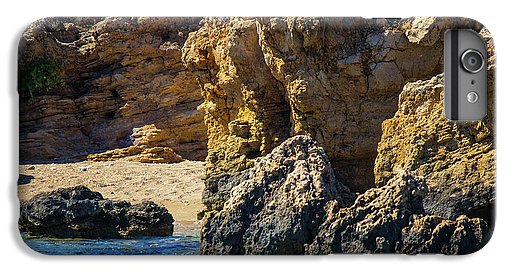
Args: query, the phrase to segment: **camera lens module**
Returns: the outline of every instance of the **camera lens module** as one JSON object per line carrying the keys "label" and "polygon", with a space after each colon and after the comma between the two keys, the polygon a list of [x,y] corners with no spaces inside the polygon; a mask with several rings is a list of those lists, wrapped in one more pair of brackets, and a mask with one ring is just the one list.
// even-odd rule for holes
{"label": "camera lens module", "polygon": [[471,73],[476,73],[480,71],[483,68],[484,64],[484,59],[482,55],[479,51],[472,49],[468,49],[462,54],[461,59],[461,63],[463,68],[467,71]]}

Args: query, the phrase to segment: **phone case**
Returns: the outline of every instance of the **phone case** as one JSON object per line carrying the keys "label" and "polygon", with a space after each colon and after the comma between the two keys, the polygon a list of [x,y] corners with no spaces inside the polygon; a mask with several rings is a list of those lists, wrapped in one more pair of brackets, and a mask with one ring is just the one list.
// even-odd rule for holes
{"label": "phone case", "polygon": [[[24,32],[19,43],[18,67],[20,172],[18,186],[20,205],[19,229],[27,246],[43,254],[280,254],[389,253],[415,254],[422,253],[467,254],[481,249],[490,238],[494,227],[495,183],[494,100],[495,52],[490,34],[479,22],[464,18],[422,17],[404,18],[299,18],[295,17],[253,18],[61,18],[35,20]],[[450,29],[473,29],[487,42],[488,115],[478,122],[454,122],[445,118],[443,104],[444,33]]]}

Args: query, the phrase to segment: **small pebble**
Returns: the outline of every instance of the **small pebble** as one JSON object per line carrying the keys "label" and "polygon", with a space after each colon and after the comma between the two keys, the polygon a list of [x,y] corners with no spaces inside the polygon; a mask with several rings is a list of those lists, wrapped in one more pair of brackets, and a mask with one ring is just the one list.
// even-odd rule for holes
{"label": "small pebble", "polygon": [[26,169],[29,170],[35,170],[35,166],[30,166]]}
{"label": "small pebble", "polygon": [[92,166],[82,166],[78,168],[81,170],[82,171],[86,171]]}

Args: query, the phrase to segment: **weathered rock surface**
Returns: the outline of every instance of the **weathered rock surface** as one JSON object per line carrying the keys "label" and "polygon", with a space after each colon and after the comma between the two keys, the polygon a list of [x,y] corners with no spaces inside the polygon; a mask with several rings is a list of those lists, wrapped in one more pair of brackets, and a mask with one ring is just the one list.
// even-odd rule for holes
{"label": "weathered rock surface", "polygon": [[225,202],[220,210],[213,206],[213,211],[207,213],[203,221],[201,236],[201,254],[304,254],[357,253],[422,253],[466,254],[477,251],[488,241],[490,229],[484,219],[459,216],[455,220],[426,214],[423,202],[428,192],[428,187],[424,179],[407,172],[396,173],[384,186],[370,189],[358,197],[336,179],[327,157],[322,149],[308,136],[295,136],[274,149],[270,154],[257,160],[254,167],[228,179],[222,179],[223,183],[234,184],[229,194],[223,191]]}
{"label": "weathered rock surface", "polygon": [[207,176],[237,172],[251,167],[257,157],[266,155],[270,150],[288,137],[300,134],[310,135],[326,150],[338,178],[343,179],[352,190],[361,192],[374,186],[373,170],[377,145],[380,139],[382,121],[393,116],[398,102],[398,96],[405,82],[421,79],[429,79],[442,71],[443,30],[450,27],[463,27],[481,30],[479,23],[459,19],[413,18],[399,21],[393,20],[368,20],[360,18],[212,18],[206,19],[199,30],[191,33],[184,45],[182,58],[185,64],[198,78],[205,101],[202,105],[208,130]]}
{"label": "weathered rock surface", "polygon": [[329,205],[328,217],[322,225],[313,243],[308,246],[307,253],[312,254],[345,253],[405,253],[409,254],[424,253],[464,254],[475,252],[484,245],[488,234],[487,225],[484,220],[477,218],[470,219],[464,216],[459,217],[455,221],[424,214],[423,199],[427,193],[427,186],[423,179],[414,177],[408,173],[398,173],[383,187],[370,189],[356,199],[352,207],[340,208],[335,205]]}
{"label": "weathered rock surface", "polygon": [[442,253],[451,255],[472,253],[482,248],[488,242],[488,228],[484,220],[477,218],[469,218],[465,216],[460,216],[455,220],[446,220],[442,218],[434,216],[422,216],[414,215],[411,219],[408,227],[402,229],[402,240],[398,248],[398,252],[407,254],[430,253]]}
{"label": "weathered rock surface", "polygon": [[225,174],[217,176],[211,176],[205,180],[205,187],[202,193],[202,202],[206,207],[208,211],[215,210],[222,210],[225,202],[229,199],[232,189],[248,178],[249,175],[247,171],[243,171],[238,173],[230,175],[229,174]]}
{"label": "weathered rock surface", "polygon": [[121,159],[132,161],[147,163],[174,163],[182,161],[183,159],[180,155],[176,154],[171,148],[167,147],[167,140],[169,136],[168,132],[156,128],[154,124],[138,128],[134,128],[130,139],[133,145],[125,148],[111,150],[97,154],[91,154],[88,156],[88,160],[95,161],[107,161]]}
{"label": "weathered rock surface", "polygon": [[343,205],[351,203],[354,195],[336,179],[327,157],[323,149],[307,136],[296,136],[287,140],[266,156],[257,160],[254,167],[244,172],[246,176],[232,191],[222,210],[207,213],[203,221],[201,236],[201,254],[303,254],[305,249],[304,244],[310,243],[325,215],[324,206],[328,200],[337,200]]}
{"label": "weathered rock surface", "polygon": [[290,110],[282,84],[273,77],[263,58],[259,43],[256,20],[247,20],[243,19],[225,20],[216,18],[206,20],[203,27],[197,31],[190,33],[183,49],[183,59],[188,68],[193,71],[200,83],[204,102],[200,107],[206,113],[204,118],[208,131],[208,153],[206,161],[206,170],[208,175],[222,173],[234,173],[251,167],[253,160],[257,157],[265,155],[289,136],[290,128],[289,116]]}
{"label": "weathered rock surface", "polygon": [[[361,191],[369,188],[374,182],[370,169],[374,165],[377,188],[370,189],[356,199],[352,206],[347,206],[337,198],[328,196],[315,208],[321,216],[308,231],[312,238],[298,238],[296,246],[288,244],[287,229],[299,226],[302,222],[292,219],[280,224],[280,230],[266,222],[284,220],[280,213],[288,213],[286,204],[277,212],[268,211],[265,207],[249,213],[261,198],[275,193],[280,187],[256,193],[251,174],[266,168],[260,163],[274,153],[256,160],[255,167],[243,172],[236,172],[253,165],[251,156],[239,153],[227,155],[221,146],[209,143],[207,163],[211,162],[203,200],[211,211],[205,219],[201,250],[206,254],[325,253],[422,253],[467,254],[480,249],[490,237],[492,204],[494,200],[494,180],[493,115],[479,123],[452,124],[445,120],[442,105],[441,46],[443,29],[464,24],[479,31],[482,27],[464,22],[431,18],[416,18],[394,23],[350,20],[344,24],[314,19],[255,19],[262,55],[274,78],[283,84],[290,109],[291,134],[309,134],[325,149],[339,178],[346,180],[353,191]],[[236,101],[246,106],[268,98],[246,99],[245,85],[227,86],[242,79],[236,58],[242,55],[238,47],[231,56],[231,47],[219,47],[225,43],[235,48],[241,36],[248,36],[254,25],[252,19],[235,19],[222,21],[210,20],[186,42],[183,53],[185,64],[199,76],[206,104],[215,99],[226,102]],[[215,121],[209,126],[209,139],[219,139],[236,147],[257,134],[250,131],[259,119],[243,121],[236,116],[221,119],[206,112],[206,120]],[[276,232],[281,232],[281,251],[273,240]],[[380,139],[380,123],[383,131],[375,163],[377,143]],[[232,105],[234,114],[247,107]],[[330,67],[336,55],[340,56],[336,68]],[[211,39],[224,42],[212,45],[203,41]],[[232,57],[228,62],[219,55]],[[244,31],[233,31],[243,25]],[[262,226],[250,227],[258,221]],[[480,31],[487,39],[487,30]],[[230,232],[227,238],[220,232]],[[216,110],[217,102],[210,107]]]}
{"label": "weathered rock surface", "polygon": [[75,237],[80,238],[121,238],[139,236],[172,236],[174,218],[165,208],[161,207],[150,201],[132,205],[125,201],[113,201],[104,199],[100,193],[94,192],[83,186],[76,186],[68,188],[60,189],[52,192],[40,194],[28,201],[21,204],[21,212],[19,222],[20,228],[30,234],[63,238]]}
{"label": "weathered rock surface", "polygon": [[488,118],[480,122],[472,123],[452,123],[445,118],[443,111],[443,75],[438,75],[429,80],[409,83],[405,86],[400,96],[398,111],[392,119],[384,121],[382,125],[383,135],[378,147],[378,155],[376,160],[375,175],[378,185],[383,185],[399,171],[406,170],[423,177],[427,180],[429,191],[424,203],[424,207],[428,213],[447,218],[454,219],[461,215],[484,218],[490,222],[495,198],[495,154],[492,118],[493,110],[489,111]]}
{"label": "weathered rock surface", "polygon": [[49,18],[34,22],[25,31],[19,45],[19,67],[21,76],[32,59],[43,56],[52,57],[60,66],[60,73],[65,85],[47,92],[43,91],[34,98],[22,96],[20,100],[20,158],[21,162],[83,158],[90,154],[137,145],[129,136],[138,128],[151,125],[163,133],[159,146],[148,144],[148,148],[161,147],[153,151],[128,149],[112,153],[110,157],[98,159],[108,159],[120,156],[130,156],[137,151],[143,155],[133,160],[162,161],[174,160],[172,151],[188,160],[203,160],[206,155],[206,128],[203,122],[203,114],[196,108],[202,103],[202,97],[194,76],[186,70],[181,61],[181,48],[189,32],[199,28],[199,18]]}
{"label": "weathered rock surface", "polygon": [[[495,174],[494,125],[494,52],[489,53],[489,114],[483,122],[454,124],[444,118],[442,102],[443,31],[448,28],[470,28],[481,32],[492,51],[492,42],[487,31],[475,21],[445,18],[413,18],[402,20],[371,20],[355,18],[210,18],[203,20],[200,28],[198,19],[156,18],[94,18],[39,21],[29,27],[20,43],[22,69],[31,57],[49,53],[63,65],[64,86],[33,98],[22,98],[20,106],[20,156],[22,161],[87,156],[92,160],[125,159],[144,162],[175,162],[184,159],[206,159],[206,179],[203,201],[208,211],[203,219],[200,250],[204,254],[277,254],[376,253],[380,252],[465,254],[476,251],[488,241],[491,232]],[[49,201],[40,199],[31,210],[36,216],[25,215],[19,222],[23,226],[34,220],[33,232],[45,232],[37,223],[38,219],[49,221],[54,234],[91,234],[89,230],[75,231],[76,226],[120,236],[134,234],[128,221],[119,229],[96,229],[88,217],[69,228],[51,215],[63,205],[72,205],[68,219],[93,215],[93,219],[106,218],[93,213],[105,211],[101,198],[65,201],[57,195]],[[125,203],[112,203],[115,214],[125,211]],[[112,224],[124,219],[109,212],[107,218],[115,217]],[[88,209],[85,214],[73,208],[79,201],[81,208]],[[50,205],[51,211],[38,205]]]}

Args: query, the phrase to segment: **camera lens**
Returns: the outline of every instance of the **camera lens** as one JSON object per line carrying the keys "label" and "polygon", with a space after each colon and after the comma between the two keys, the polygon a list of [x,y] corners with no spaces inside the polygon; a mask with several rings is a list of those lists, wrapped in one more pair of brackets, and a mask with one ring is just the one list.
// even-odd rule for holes
{"label": "camera lens", "polygon": [[480,71],[483,67],[484,65],[484,61],[483,57],[481,53],[477,51],[472,49],[468,49],[463,53],[461,57],[461,61],[463,68],[467,71],[471,73],[476,73]]}

